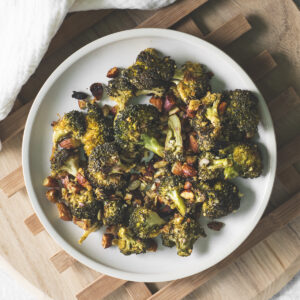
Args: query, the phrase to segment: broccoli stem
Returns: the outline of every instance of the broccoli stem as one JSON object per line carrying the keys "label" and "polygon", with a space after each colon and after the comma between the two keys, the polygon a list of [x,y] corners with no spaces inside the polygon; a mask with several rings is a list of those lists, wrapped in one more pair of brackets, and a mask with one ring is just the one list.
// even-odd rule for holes
{"label": "broccoli stem", "polygon": [[169,127],[173,132],[175,138],[176,144],[175,143],[176,147],[184,148],[183,147],[183,142],[181,132],[181,123],[179,117],[175,114],[171,116],[170,116],[168,120],[168,125]]}
{"label": "broccoli stem", "polygon": [[239,176],[239,174],[237,170],[232,166],[228,167],[227,166],[224,170],[224,175],[225,179],[232,179]]}
{"label": "broccoli stem", "polygon": [[149,135],[144,134],[141,136],[143,143],[144,147],[149,150],[153,152],[159,156],[162,157],[164,156],[164,147],[162,147],[159,143],[156,138],[148,136]]}
{"label": "broccoli stem", "polygon": [[232,162],[226,158],[222,159],[214,159],[212,165],[211,163],[208,167],[208,169],[210,169],[227,168],[232,166]]}
{"label": "broccoli stem", "polygon": [[177,190],[173,190],[169,192],[168,195],[174,203],[176,206],[181,215],[184,216],[186,212],[186,207],[184,201]]}

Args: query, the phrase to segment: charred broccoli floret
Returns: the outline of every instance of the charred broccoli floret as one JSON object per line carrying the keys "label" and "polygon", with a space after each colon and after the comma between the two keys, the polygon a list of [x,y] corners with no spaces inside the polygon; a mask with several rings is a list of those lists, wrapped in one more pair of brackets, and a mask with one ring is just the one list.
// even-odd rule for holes
{"label": "charred broccoli floret", "polygon": [[182,161],[184,160],[183,149],[183,141],[181,131],[181,124],[180,120],[176,114],[175,114],[171,116],[170,115],[168,122],[168,126],[169,128],[166,139],[165,144],[164,159],[169,162],[173,163],[177,161]]}
{"label": "charred broccoli floret", "polygon": [[224,92],[222,96],[223,100],[227,102],[227,106],[225,111],[224,116],[227,122],[232,125],[237,127],[240,132],[243,133],[244,137],[249,138],[253,137],[256,133],[259,120],[258,105],[258,100],[255,95],[251,92],[246,90],[236,90]]}
{"label": "charred broccoli floret", "polygon": [[201,151],[208,151],[214,148],[218,143],[222,129],[222,125],[221,118],[218,111],[218,107],[220,103],[221,98],[221,94],[212,93],[208,92],[206,96],[200,100],[202,104],[199,108],[194,118],[190,119],[190,123],[192,127],[193,127],[197,134],[197,139],[200,152]]}
{"label": "charred broccoli floret", "polygon": [[204,231],[201,227],[197,221],[189,217],[184,217],[177,214],[171,221],[162,228],[161,232],[162,242],[164,246],[171,247],[176,246],[177,250],[177,254],[180,256],[189,256],[192,252],[194,244],[199,237],[204,237],[206,236]]}
{"label": "charred broccoli floret", "polygon": [[183,189],[184,183],[183,179],[177,176],[171,175],[171,174],[162,178],[159,185],[158,192],[160,197],[166,205],[168,205],[173,209],[176,207],[180,214],[184,216],[186,212],[186,207],[185,203],[183,199],[180,195],[180,191]]}
{"label": "charred broccoli floret", "polygon": [[161,57],[156,50],[152,48],[148,48],[139,53],[136,60],[135,64],[130,67],[124,71],[123,76],[129,79],[130,83],[135,87],[137,91],[137,95],[146,94],[153,94],[158,96],[162,96],[165,92],[168,87],[169,87],[169,83],[173,76],[176,66],[175,61],[167,57]]}
{"label": "charred broccoli floret", "polygon": [[128,79],[121,76],[116,78],[109,81],[107,86],[106,87],[106,91],[110,98],[118,104],[120,110],[122,110],[125,106],[129,99],[130,99],[136,95],[136,90],[134,86],[132,85]]}
{"label": "charred broccoli floret", "polygon": [[126,166],[121,162],[119,154],[117,145],[114,143],[104,143],[106,144],[96,146],[88,158],[88,175],[91,182],[94,186],[101,188],[105,190],[114,190],[121,189],[125,187],[127,182],[126,178],[125,173],[130,171],[130,168]]}
{"label": "charred broccoli floret", "polygon": [[116,199],[110,200],[112,199],[108,200],[104,200],[103,218],[103,223],[106,225],[112,225],[123,224],[127,206],[125,202],[121,199]]}
{"label": "charred broccoli floret", "polygon": [[113,244],[118,246],[120,250],[121,253],[125,255],[138,254],[144,253],[148,250],[148,245],[147,241],[141,239],[135,238],[135,237],[131,230],[125,227],[121,227],[118,232],[118,238],[113,240]]}
{"label": "charred broccoli floret", "polygon": [[203,216],[206,216],[213,219],[223,217],[235,211],[239,208],[240,204],[240,195],[237,186],[232,183],[228,181],[218,181],[209,185],[205,184],[201,184],[200,189],[204,189],[206,196],[206,198],[202,206],[202,212]]}
{"label": "charred broccoli floret", "polygon": [[65,114],[61,119],[57,121],[53,127],[53,140],[54,148],[63,138],[68,137],[72,137],[79,140],[84,134],[86,130],[86,125],[84,113],[74,110]]}
{"label": "charred broccoli floret", "polygon": [[64,172],[66,172],[76,177],[76,175],[80,166],[80,160],[78,151],[74,150],[63,149],[59,150],[55,150],[55,151],[52,155],[50,160],[51,166],[52,171],[57,174]]}
{"label": "charred broccoli floret", "polygon": [[220,149],[219,152],[220,156],[224,156],[231,160],[232,160],[232,166],[229,166],[224,169],[224,178],[233,178],[239,176],[246,178],[255,178],[260,176],[262,172],[262,167],[263,169],[261,155],[257,145],[252,143],[236,143],[231,145],[224,149]]}
{"label": "charred broccoli floret", "polygon": [[98,105],[89,105],[88,110],[86,117],[86,127],[87,125],[86,131],[81,140],[84,146],[85,153],[89,156],[94,148],[98,145],[104,144],[106,142],[111,142],[113,139],[113,123],[111,119],[105,118],[103,116],[102,111]]}
{"label": "charred broccoli floret", "polygon": [[118,113],[115,119],[114,123],[115,139],[122,149],[127,152],[140,152],[145,148],[149,150],[162,157],[164,148],[159,143],[156,138],[159,132],[159,112],[155,107],[151,105],[146,105],[140,104],[138,105],[129,105],[123,110]]}
{"label": "charred broccoli floret", "polygon": [[152,210],[149,209],[144,207],[139,207],[134,209],[130,216],[129,221],[129,228],[139,237],[143,239],[153,238],[159,235],[161,227],[166,223],[157,213]]}
{"label": "charred broccoli floret", "polygon": [[193,99],[201,99],[207,92],[211,90],[209,82],[210,77],[205,70],[203,65],[196,63],[186,62],[180,69],[176,70],[173,81],[177,84],[177,90],[182,100],[186,103]]}

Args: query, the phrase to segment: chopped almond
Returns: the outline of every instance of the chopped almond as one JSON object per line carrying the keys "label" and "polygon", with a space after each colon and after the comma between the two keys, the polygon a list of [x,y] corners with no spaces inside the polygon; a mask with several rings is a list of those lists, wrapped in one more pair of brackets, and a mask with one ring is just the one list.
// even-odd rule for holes
{"label": "chopped almond", "polygon": [[55,203],[59,200],[59,191],[55,189],[50,189],[52,190],[48,190],[46,193],[46,197],[50,202]]}
{"label": "chopped almond", "polygon": [[185,200],[190,200],[194,199],[194,193],[190,190],[183,190],[185,191],[181,192],[181,194],[180,194],[182,198],[187,199]]}
{"label": "chopped almond", "polygon": [[109,71],[108,71],[106,76],[109,78],[113,78],[117,77],[119,73],[119,69],[116,67],[111,68]]}
{"label": "chopped almond", "polygon": [[186,181],[184,185],[184,189],[187,190],[191,189],[192,187],[192,183],[188,181]]}
{"label": "chopped almond", "polygon": [[163,102],[162,98],[153,96],[149,101],[152,105],[154,105],[161,113],[162,111],[163,106]]}
{"label": "chopped almond", "polygon": [[68,207],[63,203],[56,203],[58,210],[59,214],[59,218],[65,221],[71,221],[72,219],[71,213]]}
{"label": "chopped almond", "polygon": [[182,170],[183,176],[188,177],[193,177],[197,175],[197,170],[191,166],[186,163],[184,163],[182,167]]}
{"label": "chopped almond", "polygon": [[182,175],[182,164],[179,162],[175,162],[172,167],[171,171],[174,175],[178,175],[178,176]]}
{"label": "chopped almond", "polygon": [[189,135],[189,139],[190,145],[191,150],[195,153],[198,153],[198,143],[196,138],[193,133]]}
{"label": "chopped almond", "polygon": [[49,176],[45,178],[43,182],[43,186],[48,187],[59,187],[58,181],[53,177],[51,176]]}

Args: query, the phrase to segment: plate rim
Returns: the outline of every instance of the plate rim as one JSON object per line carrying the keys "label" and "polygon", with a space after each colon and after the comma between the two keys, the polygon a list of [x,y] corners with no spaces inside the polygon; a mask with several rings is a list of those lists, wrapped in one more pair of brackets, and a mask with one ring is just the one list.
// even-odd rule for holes
{"label": "plate rim", "polygon": [[[36,97],[28,115],[23,136],[22,151],[22,157],[23,173],[26,189],[31,203],[37,216],[51,237],[70,255],[83,264],[97,271],[119,279],[141,282],[158,282],[174,280],[193,275],[203,271],[215,265],[227,257],[239,247],[251,233],[259,221],[269,202],[274,183],[277,164],[277,153],[276,140],[273,122],[268,108],[262,95],[253,81],[246,73],[241,66],[220,49],[204,40],[186,33],[184,33],[169,29],[146,28],[140,29],[133,29],[117,32],[98,39],[86,45],[75,52],[62,62],[52,73],[45,82]],[[251,224],[242,232],[241,237],[236,243],[232,243],[230,248],[213,262],[195,272],[183,272],[171,274],[167,273],[162,274],[156,273],[144,274],[127,271],[119,270],[113,267],[109,267],[101,263],[94,260],[71,246],[56,230],[48,220],[41,207],[34,190],[30,173],[29,154],[31,134],[36,114],[37,115],[39,107],[45,96],[56,80],[60,76],[75,62],[89,53],[108,44],[122,40],[133,38],[146,37],[155,37],[163,37],[170,38],[180,41],[186,40],[192,43],[197,43],[205,46],[209,51],[209,48],[218,54],[235,68],[243,79],[252,83],[256,91],[260,96],[262,100],[261,104],[266,112],[265,119],[270,128],[272,137],[271,138],[274,143],[272,151],[270,151],[270,164],[269,169],[270,175],[268,185],[265,194],[264,202],[260,206],[255,215]]]}

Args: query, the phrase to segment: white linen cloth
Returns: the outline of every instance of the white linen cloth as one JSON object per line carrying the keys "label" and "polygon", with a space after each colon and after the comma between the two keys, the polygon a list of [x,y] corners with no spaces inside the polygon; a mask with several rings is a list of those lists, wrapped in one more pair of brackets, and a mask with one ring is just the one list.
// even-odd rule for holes
{"label": "white linen cloth", "polygon": [[127,8],[154,9],[171,4],[177,0],[0,0],[0,37],[1,41],[0,52],[0,120],[3,120],[8,114],[12,108],[16,97],[22,87],[34,72],[45,53],[52,38],[59,28],[67,13],[71,11],[114,8]]}

